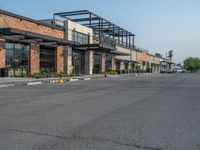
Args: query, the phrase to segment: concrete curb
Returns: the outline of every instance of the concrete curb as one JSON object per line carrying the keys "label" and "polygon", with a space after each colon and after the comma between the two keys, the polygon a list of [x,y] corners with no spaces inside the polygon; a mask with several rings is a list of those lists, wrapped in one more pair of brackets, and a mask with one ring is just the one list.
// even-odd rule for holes
{"label": "concrete curb", "polygon": [[[1,84],[0,83],[0,88],[14,87],[23,85],[25,86],[29,86],[40,85],[46,83],[54,84],[59,83],[59,78],[50,78],[46,79],[32,79],[25,81],[27,80],[21,81],[6,82]],[[63,77],[62,79],[66,82],[71,82],[84,81],[88,81],[97,79],[101,79],[116,78],[122,76],[124,76],[124,74],[122,75],[109,75],[105,78],[104,76],[90,76],[86,77],[88,76],[82,77],[75,77],[70,80],[70,78],[68,77]],[[138,73],[136,74],[127,74],[127,75],[139,77],[146,76],[150,76],[151,74]]]}

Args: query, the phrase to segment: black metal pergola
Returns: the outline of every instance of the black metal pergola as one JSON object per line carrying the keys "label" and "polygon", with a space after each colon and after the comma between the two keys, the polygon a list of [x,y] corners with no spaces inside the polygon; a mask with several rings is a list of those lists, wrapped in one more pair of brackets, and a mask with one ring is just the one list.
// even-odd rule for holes
{"label": "black metal pergola", "polygon": [[36,43],[41,45],[54,46],[70,46],[74,45],[78,46],[79,44],[75,42],[70,41],[62,39],[49,36],[39,34],[22,30],[11,28],[0,28],[0,37],[3,39],[14,41],[16,41],[26,43]]}
{"label": "black metal pergola", "polygon": [[127,47],[133,48],[134,46],[134,40],[135,34],[132,33],[128,31],[109,21],[87,10],[81,10],[79,11],[74,11],[55,13],[54,15],[54,19],[58,16],[65,19],[73,21],[85,26],[92,28],[94,32],[94,36],[95,35],[99,37],[106,36],[112,39],[116,40],[116,43]]}

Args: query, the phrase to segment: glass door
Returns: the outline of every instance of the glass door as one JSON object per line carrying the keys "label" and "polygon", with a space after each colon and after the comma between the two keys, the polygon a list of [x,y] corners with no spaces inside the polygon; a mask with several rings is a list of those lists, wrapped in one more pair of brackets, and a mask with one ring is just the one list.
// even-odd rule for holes
{"label": "glass door", "polygon": [[80,50],[73,49],[72,59],[73,73],[75,75],[81,75],[85,74],[85,52]]}

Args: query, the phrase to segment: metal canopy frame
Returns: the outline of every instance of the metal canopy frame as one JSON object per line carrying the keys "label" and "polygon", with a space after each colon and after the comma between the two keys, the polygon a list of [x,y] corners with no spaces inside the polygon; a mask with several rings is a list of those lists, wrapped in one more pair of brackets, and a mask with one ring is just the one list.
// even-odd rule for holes
{"label": "metal canopy frame", "polygon": [[78,11],[74,11],[55,13],[54,15],[54,19],[58,16],[62,18],[76,22],[80,24],[91,28],[94,30],[94,34],[97,36],[102,37],[100,36],[105,35],[116,40],[117,43],[125,46],[133,48],[134,46],[134,40],[135,34],[132,33],[128,31],[109,21],[87,10],[80,10]]}
{"label": "metal canopy frame", "polygon": [[96,44],[82,44],[80,45],[73,46],[73,48],[81,50],[91,50],[91,49],[95,51],[102,51],[102,50],[108,53],[113,52],[111,51],[116,51],[108,47],[107,48],[105,47],[100,46],[102,45]]}
{"label": "metal canopy frame", "polygon": [[0,36],[8,40],[19,41],[19,42],[30,43],[44,44],[55,46],[62,45],[62,46],[75,45],[79,45],[78,43],[65,40],[49,36],[39,34],[30,32],[17,29],[11,28],[0,28]]}

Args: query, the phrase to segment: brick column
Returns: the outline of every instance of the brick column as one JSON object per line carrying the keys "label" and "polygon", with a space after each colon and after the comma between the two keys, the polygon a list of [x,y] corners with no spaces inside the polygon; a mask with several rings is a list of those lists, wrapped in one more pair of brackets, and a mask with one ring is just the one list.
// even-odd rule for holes
{"label": "brick column", "polygon": [[116,70],[116,57],[114,56],[112,56],[112,70]]}
{"label": "brick column", "polygon": [[5,44],[5,40],[1,40],[0,38],[0,68],[5,68],[6,66],[6,55]]}
{"label": "brick column", "polygon": [[106,65],[105,67],[106,63],[106,57],[105,52],[102,52],[102,73],[106,71]]}
{"label": "brick column", "polygon": [[58,46],[57,49],[57,73],[65,72],[64,71],[64,57],[63,50],[63,46]]}
{"label": "brick column", "polygon": [[40,71],[40,46],[35,44],[31,44],[30,51],[30,74],[39,73]]}

